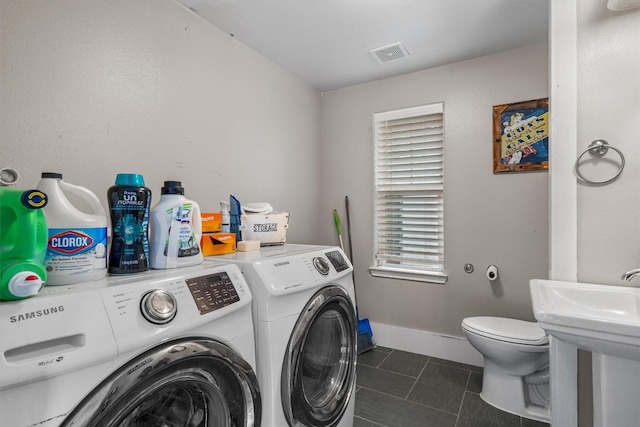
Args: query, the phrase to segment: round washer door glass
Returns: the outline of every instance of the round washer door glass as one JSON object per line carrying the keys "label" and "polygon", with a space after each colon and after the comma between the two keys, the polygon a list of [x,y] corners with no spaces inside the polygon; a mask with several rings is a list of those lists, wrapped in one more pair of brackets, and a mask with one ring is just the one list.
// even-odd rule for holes
{"label": "round washer door glass", "polygon": [[290,426],[330,427],[338,424],[347,407],[355,385],[356,344],[357,338],[356,332],[357,324],[354,307],[349,296],[343,288],[333,285],[322,289],[313,296],[298,319],[290,338],[283,363],[281,389],[283,409]]}
{"label": "round washer door glass", "polygon": [[173,427],[259,427],[261,422],[261,399],[255,374],[250,365],[229,347],[219,342],[203,338],[191,338],[172,341],[148,351],[124,365],[104,381],[73,410],[61,426],[148,427],[154,426]]}

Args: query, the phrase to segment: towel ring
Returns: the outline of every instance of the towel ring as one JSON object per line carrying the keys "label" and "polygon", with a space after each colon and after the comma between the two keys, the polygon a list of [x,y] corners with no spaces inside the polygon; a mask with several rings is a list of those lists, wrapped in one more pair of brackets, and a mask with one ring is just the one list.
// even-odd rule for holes
{"label": "towel ring", "polygon": [[[618,149],[612,146],[606,140],[594,140],[578,157],[575,164],[575,171],[579,178],[584,181],[591,184],[603,184],[608,183],[616,179],[620,175],[624,168],[625,164],[625,158],[622,152]],[[596,181],[585,178],[580,172],[579,167],[579,163],[582,157],[588,152],[593,156],[602,157],[607,153],[610,148],[619,154],[620,160],[620,166],[614,176],[606,180]]]}

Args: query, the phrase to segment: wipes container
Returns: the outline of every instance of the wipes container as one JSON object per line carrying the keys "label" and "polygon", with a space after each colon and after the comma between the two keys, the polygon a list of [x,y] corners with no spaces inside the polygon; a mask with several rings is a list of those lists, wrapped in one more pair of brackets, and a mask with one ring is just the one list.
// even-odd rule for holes
{"label": "wipes container", "polygon": [[242,236],[242,240],[255,240],[260,241],[260,246],[267,246],[284,244],[286,241],[286,231],[288,227],[289,213],[283,212],[281,213],[259,214],[243,214],[241,217],[241,223],[240,228]]}
{"label": "wipes container", "polygon": [[39,291],[47,278],[47,274],[43,264],[47,246],[47,225],[42,209],[47,204],[47,196],[39,190],[29,190],[25,191],[3,185],[9,185],[0,178],[0,301],[13,301],[35,296]]}
{"label": "wipes container", "polygon": [[[107,218],[106,213],[97,196],[86,188],[68,183],[63,180],[63,175],[59,173],[43,172],[37,189],[47,194],[49,201],[43,210],[47,222],[48,232],[47,250],[44,263],[48,274],[46,285],[67,285],[102,279],[107,275]],[[66,196],[65,192],[78,196],[87,203],[91,212],[87,213],[76,208]]]}

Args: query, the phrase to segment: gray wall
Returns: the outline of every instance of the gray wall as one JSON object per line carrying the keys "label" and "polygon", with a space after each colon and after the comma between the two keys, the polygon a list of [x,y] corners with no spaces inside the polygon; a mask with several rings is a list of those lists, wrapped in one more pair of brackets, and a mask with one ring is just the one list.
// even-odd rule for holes
{"label": "gray wall", "polygon": [[[596,139],[604,139],[623,152],[626,159],[626,167],[617,181],[603,186],[590,186],[578,183],[578,280],[582,282],[620,285],[629,283],[620,280],[620,275],[627,270],[640,267],[640,40],[640,9],[619,13],[607,10],[606,2],[594,0],[578,1],[578,46],[577,67],[578,81],[577,142],[578,154]],[[613,175],[617,169],[619,162],[617,154],[610,152],[603,161],[588,163],[581,168],[584,174],[595,179],[605,179]],[[630,283],[636,286],[640,283],[640,277]]]}
{"label": "gray wall", "polygon": [[[528,283],[530,278],[547,278],[548,272],[548,172],[492,173],[492,106],[507,103],[548,97],[548,60],[546,43],[516,50],[322,94],[322,190],[320,209],[325,218],[320,224],[323,234],[323,243],[337,244],[336,232],[332,227],[331,212],[336,207],[344,218],[344,196],[349,195],[350,203],[357,297],[361,315],[378,323],[462,337],[460,323],[465,316],[494,315],[533,320]],[[372,113],[431,103],[443,100],[445,111],[445,269],[450,276],[445,286],[433,284],[371,277],[368,270],[373,258],[373,158]],[[484,276],[489,264],[498,265],[501,279],[492,284]],[[476,268],[473,274],[463,272],[464,263],[472,263]]]}
{"label": "gray wall", "polygon": [[199,202],[203,210],[219,210],[219,202],[233,194],[244,202],[269,201],[277,210],[291,212],[288,240],[295,242],[315,241],[317,220],[320,93],[171,0],[138,0],[28,2],[0,0],[0,167],[13,167],[21,173],[20,188],[36,187],[41,171],[60,171],[68,182],[86,186],[96,193],[106,207],[106,192],[118,172],[142,173],[157,202],[163,180],[182,180],[187,196]]}
{"label": "gray wall", "polygon": [[[460,336],[460,322],[465,316],[489,314],[532,319],[527,280],[547,276],[547,173],[492,174],[491,141],[492,105],[548,96],[547,51],[545,44],[322,94],[171,1],[47,2],[20,2],[0,0],[0,167],[13,167],[21,173],[20,188],[35,187],[41,171],[59,171],[67,181],[89,187],[106,203],[106,192],[118,172],[141,172],[157,198],[163,179],[182,180],[189,197],[198,201],[204,210],[218,210],[220,201],[233,194],[245,202],[266,201],[292,214],[287,240],[294,242],[337,244],[331,213],[337,207],[344,218],[344,194],[351,197],[356,277],[362,314],[379,323]],[[372,113],[444,100],[446,113],[446,267],[450,281],[444,286],[414,282],[371,278],[367,270],[372,258]],[[491,285],[484,276],[485,267],[493,262],[500,267],[501,281]],[[473,274],[463,273],[462,266],[469,261],[477,267]]]}

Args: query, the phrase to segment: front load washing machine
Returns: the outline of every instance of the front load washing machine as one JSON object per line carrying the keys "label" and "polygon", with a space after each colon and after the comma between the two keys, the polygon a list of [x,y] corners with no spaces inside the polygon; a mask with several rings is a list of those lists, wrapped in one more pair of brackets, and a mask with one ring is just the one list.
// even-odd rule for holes
{"label": "front load washing machine", "polygon": [[203,265],[181,269],[148,272],[129,276],[112,277],[91,283],[69,286],[46,287],[33,299],[0,304],[0,424],[4,426],[122,426],[259,427],[261,423],[261,398],[255,370],[255,349],[251,308],[252,295],[238,267],[234,265]]}
{"label": "front load washing machine", "polygon": [[263,399],[263,427],[352,427],[355,397],[357,325],[351,264],[340,248],[286,244],[281,246],[262,247],[259,251],[245,252],[206,258],[205,262],[233,262],[240,266],[253,294],[253,314],[256,336],[257,373]]}

